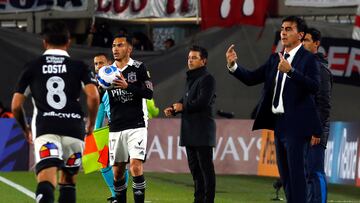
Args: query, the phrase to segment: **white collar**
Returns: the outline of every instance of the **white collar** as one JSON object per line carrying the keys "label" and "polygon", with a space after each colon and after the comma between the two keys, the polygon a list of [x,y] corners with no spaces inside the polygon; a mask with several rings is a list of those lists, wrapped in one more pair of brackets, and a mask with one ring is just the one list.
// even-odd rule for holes
{"label": "white collar", "polygon": [[301,43],[296,47],[294,48],[290,51],[287,53],[291,56],[294,57],[295,55],[302,45]]}
{"label": "white collar", "polygon": [[45,55],[57,55],[70,57],[67,51],[60,49],[48,49],[42,54]]}
{"label": "white collar", "polygon": [[[122,69],[121,70],[122,71],[124,71],[128,66],[132,66],[134,64],[134,60],[131,58],[129,58],[129,60],[125,67]],[[120,68],[116,66],[116,61],[115,63],[114,61],[113,66],[116,67],[120,70],[120,69]]]}
{"label": "white collar", "polygon": [[129,60],[127,64],[128,66],[132,66],[134,64],[134,60],[131,58],[129,58]]}

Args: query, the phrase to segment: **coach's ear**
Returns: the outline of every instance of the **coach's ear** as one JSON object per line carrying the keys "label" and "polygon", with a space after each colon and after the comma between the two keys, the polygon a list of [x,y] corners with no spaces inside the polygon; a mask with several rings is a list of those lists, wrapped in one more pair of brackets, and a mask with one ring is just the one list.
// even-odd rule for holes
{"label": "coach's ear", "polygon": [[68,50],[71,44],[71,39],[68,39],[68,41],[65,48],[67,49],[65,50]]}
{"label": "coach's ear", "polygon": [[299,32],[298,35],[299,40],[303,40],[305,35],[305,32]]}
{"label": "coach's ear", "polygon": [[128,49],[129,54],[131,54],[133,50],[133,45],[131,44],[129,44]]}
{"label": "coach's ear", "polygon": [[48,44],[46,41],[46,40],[43,39],[42,41],[44,49],[47,50]]}

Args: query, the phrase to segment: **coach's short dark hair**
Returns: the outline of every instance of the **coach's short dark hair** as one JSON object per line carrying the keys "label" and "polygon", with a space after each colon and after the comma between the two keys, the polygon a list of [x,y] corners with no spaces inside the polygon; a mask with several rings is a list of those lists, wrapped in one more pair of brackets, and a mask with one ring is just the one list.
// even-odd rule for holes
{"label": "coach's short dark hair", "polygon": [[59,46],[67,44],[70,38],[70,33],[68,28],[66,24],[62,21],[55,21],[57,22],[52,22],[46,25],[42,33],[42,35],[45,41],[50,44],[54,45]]}
{"label": "coach's short dark hair", "polygon": [[285,18],[282,21],[282,23],[287,22],[294,22],[296,23],[298,32],[304,32],[305,35],[307,30],[307,25],[305,21],[301,18],[297,16],[289,16]]}
{"label": "coach's short dark hair", "polygon": [[125,38],[127,43],[131,45],[132,45],[132,36],[128,34],[119,34],[115,36],[114,39],[115,40],[117,38]]}
{"label": "coach's short dark hair", "polygon": [[317,41],[321,41],[321,33],[318,29],[314,28],[308,28],[306,33],[310,34],[312,38],[312,39],[314,42]]}
{"label": "coach's short dark hair", "polygon": [[202,47],[197,45],[193,45],[190,49],[190,51],[193,51],[200,52],[200,55],[201,59],[207,59],[208,57],[208,53],[206,49]]}

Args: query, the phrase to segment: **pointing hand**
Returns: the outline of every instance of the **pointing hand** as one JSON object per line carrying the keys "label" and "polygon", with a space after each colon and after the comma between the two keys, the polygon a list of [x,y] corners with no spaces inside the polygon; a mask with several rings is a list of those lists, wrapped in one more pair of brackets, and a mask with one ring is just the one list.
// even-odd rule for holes
{"label": "pointing hand", "polygon": [[283,73],[287,73],[291,70],[291,66],[290,64],[284,57],[281,53],[278,53],[280,60],[278,66],[278,70]]}
{"label": "pointing hand", "polygon": [[228,49],[226,53],[227,65],[229,67],[230,67],[234,66],[237,59],[237,55],[234,49],[235,45],[233,43]]}

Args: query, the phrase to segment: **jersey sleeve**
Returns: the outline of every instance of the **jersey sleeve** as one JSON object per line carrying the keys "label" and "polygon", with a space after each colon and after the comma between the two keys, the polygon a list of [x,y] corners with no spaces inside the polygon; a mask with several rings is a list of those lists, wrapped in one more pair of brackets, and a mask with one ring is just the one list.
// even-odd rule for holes
{"label": "jersey sleeve", "polygon": [[27,65],[24,66],[24,70],[20,75],[18,81],[15,88],[15,92],[18,93],[24,94],[27,88],[29,87],[31,80],[32,77],[31,70]]}
{"label": "jersey sleeve", "polygon": [[153,97],[153,87],[152,83],[150,79],[150,75],[146,68],[144,64],[141,64],[140,68],[139,66],[139,74],[142,85],[141,87],[138,87],[134,85],[130,84],[128,84],[128,90],[139,96],[143,98],[150,99]]}
{"label": "jersey sleeve", "polygon": [[153,91],[153,86],[151,80],[150,72],[147,69],[145,65],[142,65],[141,70],[141,74],[145,84],[146,88],[151,89],[149,90]]}

